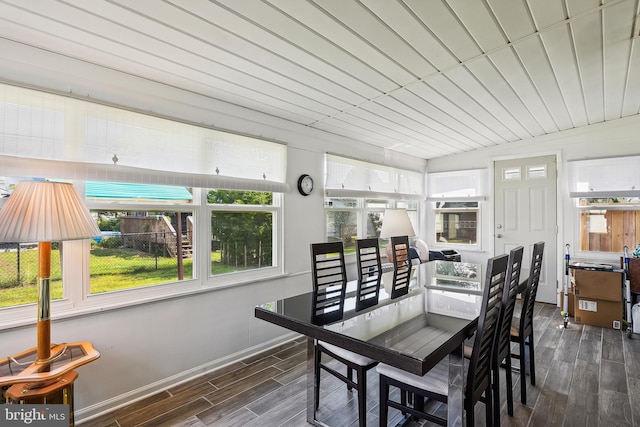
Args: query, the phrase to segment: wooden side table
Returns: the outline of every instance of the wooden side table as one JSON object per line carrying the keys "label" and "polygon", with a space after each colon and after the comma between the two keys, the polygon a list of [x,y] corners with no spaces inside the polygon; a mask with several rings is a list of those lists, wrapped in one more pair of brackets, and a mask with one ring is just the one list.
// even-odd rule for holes
{"label": "wooden side table", "polygon": [[53,381],[41,386],[33,383],[21,383],[12,385],[6,392],[6,397],[7,403],[30,404],[64,404],[69,405],[69,427],[75,426],[74,420],[73,401],[73,385],[78,376],[77,371],[70,371],[59,377]]}

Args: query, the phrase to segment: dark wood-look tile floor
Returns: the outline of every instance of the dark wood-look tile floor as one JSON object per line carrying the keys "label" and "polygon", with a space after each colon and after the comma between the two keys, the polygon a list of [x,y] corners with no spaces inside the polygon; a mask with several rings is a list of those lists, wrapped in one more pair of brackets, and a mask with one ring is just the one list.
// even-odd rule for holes
{"label": "dark wood-look tile floor", "polygon": [[[531,386],[527,377],[527,405],[520,404],[520,375],[514,372],[514,416],[507,415],[505,396],[505,376],[502,372],[501,426],[588,426],[615,427],[640,425],[640,335],[630,339],[620,331],[571,323],[565,330],[557,307],[540,304],[535,311],[536,386]],[[219,370],[162,392],[98,418],[79,423],[83,427],[178,426],[182,427],[225,426],[306,426],[306,342],[304,337],[284,344],[267,352],[238,362]],[[318,417],[330,426],[341,427],[357,426],[357,404],[355,392],[349,392],[339,380],[327,375],[321,382],[321,404]],[[367,425],[378,426],[378,377],[373,369],[369,372]],[[484,406],[480,403],[476,407],[477,426],[484,426]],[[400,418],[400,413],[391,411],[388,425],[394,425]],[[412,422],[413,426],[430,426],[430,423]]]}

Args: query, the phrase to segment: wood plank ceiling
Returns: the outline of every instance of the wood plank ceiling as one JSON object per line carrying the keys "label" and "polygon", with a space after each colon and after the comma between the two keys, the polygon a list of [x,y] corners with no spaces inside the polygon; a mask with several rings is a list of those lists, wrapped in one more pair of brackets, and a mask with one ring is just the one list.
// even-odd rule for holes
{"label": "wood plank ceiling", "polygon": [[0,0],[0,37],[30,45],[212,97],[313,128],[427,159],[502,144],[632,115],[640,112],[640,53],[638,45],[638,0],[163,0]]}

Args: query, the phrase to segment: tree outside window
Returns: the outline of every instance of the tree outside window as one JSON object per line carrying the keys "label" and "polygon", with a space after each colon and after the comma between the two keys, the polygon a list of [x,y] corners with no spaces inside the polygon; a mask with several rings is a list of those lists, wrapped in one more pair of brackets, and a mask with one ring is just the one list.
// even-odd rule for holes
{"label": "tree outside window", "polygon": [[210,190],[207,195],[207,202],[217,207],[211,212],[211,271],[213,275],[273,266],[273,229],[274,215],[272,211],[273,201],[273,194],[266,192],[238,191],[233,190]]}

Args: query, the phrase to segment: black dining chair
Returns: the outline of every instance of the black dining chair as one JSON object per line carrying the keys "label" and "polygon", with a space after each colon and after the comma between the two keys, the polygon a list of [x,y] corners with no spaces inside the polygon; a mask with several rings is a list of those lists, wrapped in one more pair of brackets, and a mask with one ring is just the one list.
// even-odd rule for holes
{"label": "black dining chair", "polygon": [[358,276],[358,280],[356,292],[356,303],[355,310],[358,311],[377,305],[379,300],[379,295],[382,276],[382,267],[380,255],[379,240],[375,238],[361,239],[356,241],[356,253]]}
{"label": "black dining chair", "polygon": [[[474,406],[484,396],[487,426],[492,425],[492,391],[491,386],[492,356],[501,308],[502,294],[506,278],[508,255],[502,255],[488,260],[482,303],[471,358],[468,365],[464,390],[464,400],[463,405],[466,416],[466,426],[474,426]],[[448,362],[446,358],[423,376],[414,375],[395,367],[381,363],[376,368],[380,376],[380,425],[387,425],[388,407],[394,407],[404,413],[446,426],[447,420],[424,410],[426,400],[434,400],[447,403],[449,382]],[[400,388],[400,402],[390,399],[390,386]],[[407,399],[407,394],[411,395],[413,399]],[[406,403],[412,400],[413,406]]]}
{"label": "black dining chair", "polygon": [[[324,324],[342,319],[344,311],[344,302],[347,280],[344,256],[343,242],[333,242],[329,243],[311,244],[312,276],[314,289],[313,308],[313,321],[320,321]],[[378,362],[374,360],[322,341],[317,341],[314,348],[315,406],[317,411],[319,404],[321,369],[346,383],[348,390],[355,388],[357,392],[359,426],[366,427],[366,383],[367,371],[376,366]],[[329,364],[323,362],[323,355],[326,355],[346,366],[346,375],[340,372]],[[355,381],[353,377],[354,371],[356,375]]]}
{"label": "black dining chair", "polygon": [[505,367],[506,377],[507,411],[509,415],[513,416],[513,392],[511,362],[511,354],[510,350],[511,344],[511,327],[517,296],[519,292],[520,276],[524,247],[518,246],[510,251],[509,256],[507,272],[502,299],[499,323],[495,345],[493,361],[493,382],[494,425],[500,426],[500,367]]}
{"label": "black dining chair", "polygon": [[511,357],[519,360],[519,365],[521,389],[521,402],[526,405],[526,349],[528,349],[529,357],[529,368],[531,385],[535,385],[535,362],[533,324],[535,301],[538,288],[542,265],[545,241],[535,243],[531,259],[531,265],[526,287],[522,301],[521,313],[519,318],[514,318],[510,332],[510,341],[518,344],[518,353],[511,353]]}
{"label": "black dining chair", "polygon": [[[494,425],[500,426],[500,367],[504,367],[506,372],[507,411],[509,415],[513,415],[513,402],[511,360],[510,348],[511,344],[510,337],[511,325],[517,297],[519,290],[519,283],[524,247],[518,246],[510,251],[508,261],[504,290],[502,294],[501,310],[499,320],[496,339],[494,345],[494,354],[492,360],[492,381],[493,395]],[[470,360],[473,346],[470,344],[464,347],[464,357]]]}
{"label": "black dining chair", "polygon": [[407,294],[409,290],[412,266],[408,236],[395,236],[390,239],[392,248],[393,264],[393,280],[391,290],[390,298],[394,299]]}

